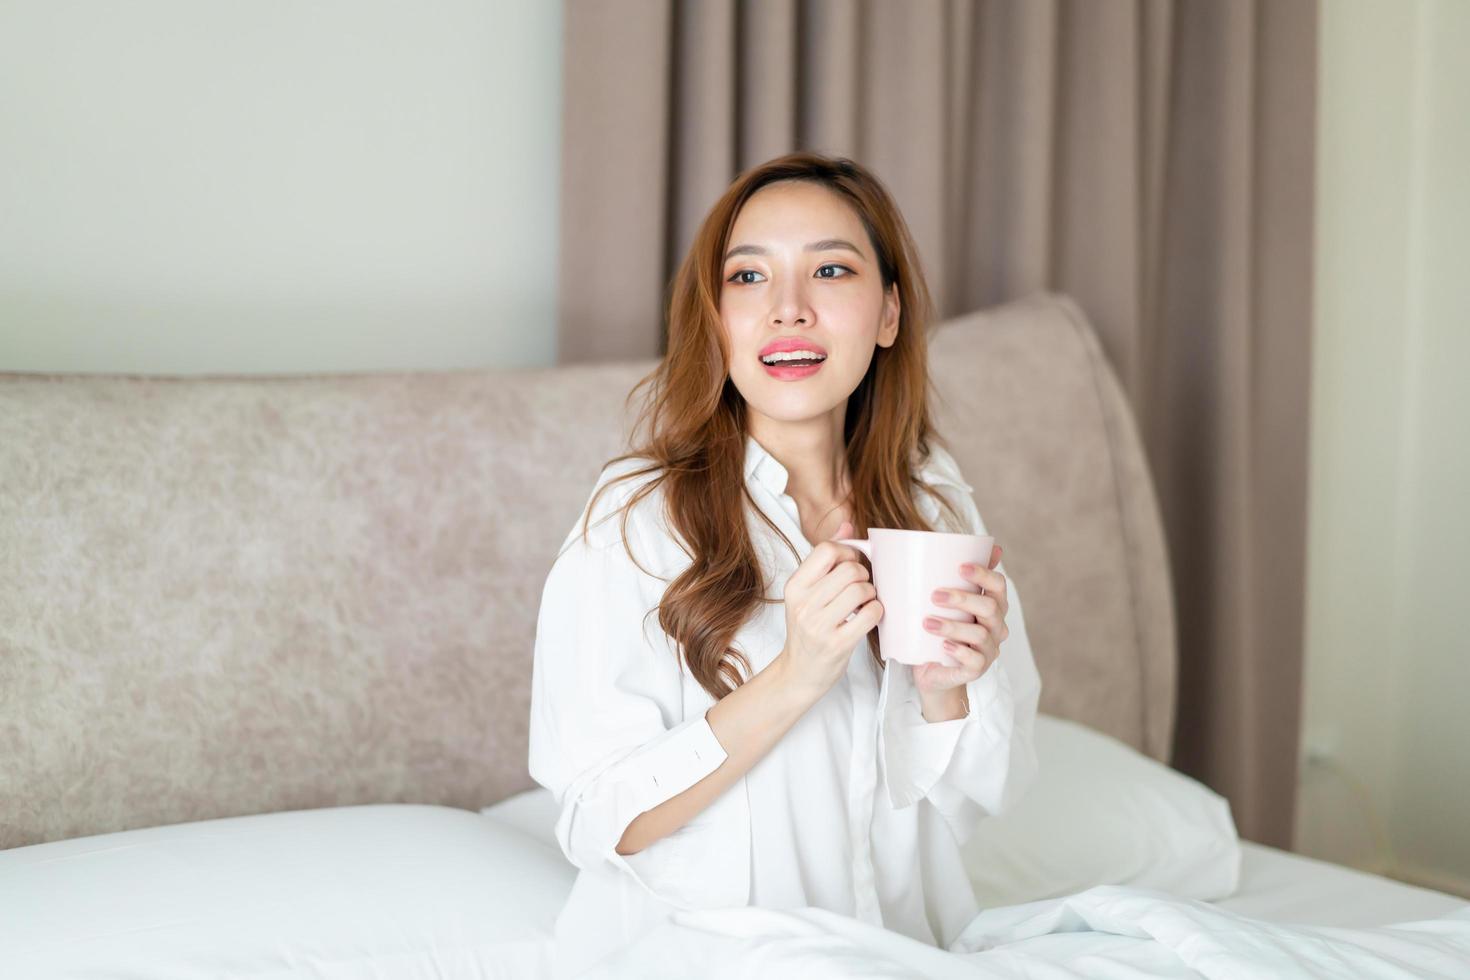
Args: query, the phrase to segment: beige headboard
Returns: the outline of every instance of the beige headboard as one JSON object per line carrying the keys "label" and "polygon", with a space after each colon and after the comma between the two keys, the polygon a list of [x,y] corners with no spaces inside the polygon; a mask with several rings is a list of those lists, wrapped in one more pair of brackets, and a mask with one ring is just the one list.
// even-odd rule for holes
{"label": "beige headboard", "polygon": [[[90,375],[0,374],[0,847],[220,816],[370,802],[428,802],[476,809],[534,785],[525,769],[530,660],[536,612],[546,571],[606,460],[620,451],[631,420],[622,402],[650,362],[536,370],[269,377],[146,378]],[[1042,295],[939,325],[932,346],[938,417],[1023,599],[1043,684],[1042,711],[1088,723],[1165,760],[1174,720],[1175,627],[1161,522],[1132,418],[1089,324],[1068,299]]]}

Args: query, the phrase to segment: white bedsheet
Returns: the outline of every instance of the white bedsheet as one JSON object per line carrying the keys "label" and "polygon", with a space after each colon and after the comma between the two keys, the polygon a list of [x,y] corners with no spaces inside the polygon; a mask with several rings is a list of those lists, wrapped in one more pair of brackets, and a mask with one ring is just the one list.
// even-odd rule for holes
{"label": "white bedsheet", "polygon": [[[788,910],[742,908],[676,913],[673,918],[584,977],[784,977],[1018,977],[1027,980],[1141,980],[1145,977],[1269,978],[1330,977],[1358,980],[1439,977],[1470,980],[1470,904],[1463,899],[1243,840],[1239,887],[1231,897],[1210,903],[1178,898],[1161,891],[1123,886],[1101,886],[1063,897],[985,909],[952,951],[939,950],[896,933],[815,908]],[[486,810],[535,837],[545,835],[555,804],[532,792]]]}
{"label": "white bedsheet", "polygon": [[1234,894],[1211,904],[1239,914],[1275,922],[1350,927],[1364,927],[1439,917],[1470,904],[1468,900],[1248,841],[1241,841],[1242,859],[1239,886]]}
{"label": "white bedsheet", "polygon": [[914,978],[1024,978],[1028,980],[1139,980],[1144,977],[1262,980],[1268,978],[1327,977],[1348,980],[1463,980],[1470,975],[1470,906],[1437,919],[1360,929],[1274,923],[1237,914],[1212,903],[1173,898],[1157,891],[1124,886],[1099,886],[1071,896],[981,911],[950,951],[940,950],[898,934],[820,909],[775,910],[751,907],[675,913],[672,918],[583,976],[617,978],[746,978],[799,977],[803,980],[861,977]]}

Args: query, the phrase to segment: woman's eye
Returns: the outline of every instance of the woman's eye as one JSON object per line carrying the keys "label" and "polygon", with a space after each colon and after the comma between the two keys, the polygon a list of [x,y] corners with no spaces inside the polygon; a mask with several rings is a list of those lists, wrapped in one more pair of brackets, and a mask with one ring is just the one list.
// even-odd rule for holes
{"label": "woman's eye", "polygon": [[[821,275],[826,269],[842,270],[848,274],[852,271],[848,267],[835,263],[828,263],[818,268],[816,277],[828,279],[840,278],[844,276],[832,275]],[[726,282],[737,282],[741,284],[751,284],[751,280],[740,278],[747,275],[761,275],[753,270],[740,270],[729,277]]]}

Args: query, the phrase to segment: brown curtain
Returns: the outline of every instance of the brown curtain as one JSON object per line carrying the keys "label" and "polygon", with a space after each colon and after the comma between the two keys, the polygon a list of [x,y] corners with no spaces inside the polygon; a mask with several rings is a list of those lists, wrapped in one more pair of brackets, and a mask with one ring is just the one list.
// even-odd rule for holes
{"label": "brown curtain", "polygon": [[1296,780],[1303,631],[1317,0],[760,0],[569,0],[566,5],[560,355],[563,362],[652,357],[662,352],[664,290],[699,220],[737,171],[797,148],[850,156],[873,169],[894,193],[916,237],[941,316],[958,315],[1044,288],[1073,295],[1094,321],[1139,419],[1164,513],[1178,604],[1181,688],[1173,765],[1227,795],[1244,838],[1290,848]]}

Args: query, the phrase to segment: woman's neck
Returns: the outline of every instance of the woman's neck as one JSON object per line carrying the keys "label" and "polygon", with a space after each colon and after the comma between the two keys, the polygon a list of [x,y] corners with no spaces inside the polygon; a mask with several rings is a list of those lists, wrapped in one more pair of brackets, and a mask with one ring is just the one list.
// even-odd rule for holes
{"label": "woman's neck", "polygon": [[786,491],[805,513],[809,510],[821,513],[847,500],[850,488],[845,445],[842,432],[842,411],[845,405],[826,416],[800,423],[775,422],[768,420],[759,425],[752,419],[751,436],[786,469],[787,475]]}

